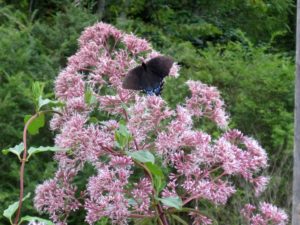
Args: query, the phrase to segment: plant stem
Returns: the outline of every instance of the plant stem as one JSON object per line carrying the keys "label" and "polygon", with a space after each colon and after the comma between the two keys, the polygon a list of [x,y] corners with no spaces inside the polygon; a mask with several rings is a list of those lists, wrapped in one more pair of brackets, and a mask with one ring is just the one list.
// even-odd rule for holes
{"label": "plant stem", "polygon": [[24,174],[25,166],[27,155],[27,131],[28,127],[32,121],[42,114],[51,113],[56,113],[62,115],[60,112],[52,110],[44,110],[46,111],[42,111],[38,112],[31,117],[26,123],[24,127],[23,134],[23,142],[24,148],[23,155],[21,160],[20,173],[20,189],[19,200],[19,204],[16,216],[13,224],[16,225],[18,224],[21,212],[22,204],[24,193]]}
{"label": "plant stem", "polygon": [[31,117],[26,123],[23,132],[23,141],[24,147],[23,156],[21,161],[20,174],[20,186],[19,203],[18,210],[14,221],[14,225],[17,225],[18,223],[21,211],[23,197],[24,195],[24,172],[26,160],[27,154],[27,129],[30,124],[33,120],[39,116],[39,113],[37,113]]}
{"label": "plant stem", "polygon": [[[162,207],[159,202],[156,202],[156,205],[159,216],[160,222],[164,225],[169,225],[167,218],[164,212]],[[153,183],[153,178],[151,173],[146,166],[143,165],[143,164],[136,161],[135,161],[138,165],[142,167],[148,176],[151,180],[152,185]],[[138,144],[133,134],[132,133],[133,140],[137,151],[139,150]],[[127,113],[126,109],[123,109],[124,115],[127,122],[129,121],[129,117]],[[154,186],[152,190],[152,192],[155,200],[156,192]],[[124,104],[124,102],[123,101],[120,95],[120,98]]]}

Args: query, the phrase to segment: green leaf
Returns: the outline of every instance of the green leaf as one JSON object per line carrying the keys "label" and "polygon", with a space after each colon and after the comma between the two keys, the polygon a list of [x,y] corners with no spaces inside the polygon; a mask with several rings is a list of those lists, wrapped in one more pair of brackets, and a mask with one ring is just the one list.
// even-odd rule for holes
{"label": "green leaf", "polygon": [[97,103],[97,99],[93,93],[92,89],[91,88],[87,88],[85,92],[84,97],[85,103],[89,105],[93,105],[93,104]]}
{"label": "green leaf", "polygon": [[189,225],[189,224],[178,216],[174,214],[170,215],[176,220],[182,224],[185,225]]}
{"label": "green leaf", "polygon": [[18,157],[21,161],[21,156],[19,155],[23,152],[24,148],[24,145],[25,144],[21,143],[20,144],[8,149],[4,149],[3,148],[2,153],[6,155],[10,152],[18,156]]}
{"label": "green leaf", "polygon": [[117,146],[122,149],[126,146],[127,146],[130,141],[132,140],[132,136],[128,130],[126,126],[126,124],[125,126],[121,120],[119,123],[119,127],[117,131],[115,133],[115,138]]}
{"label": "green leaf", "polygon": [[33,96],[38,103],[38,101],[39,97],[44,95],[43,94],[45,84],[41,82],[34,82],[32,85],[32,92]]}
{"label": "green leaf", "polygon": [[183,205],[183,203],[181,199],[182,198],[177,197],[179,196],[174,196],[172,197],[162,198],[158,198],[163,204],[164,205],[170,207],[176,208],[177,209],[181,209]]}
{"label": "green leaf", "polygon": [[123,135],[126,136],[126,135],[130,135],[130,134],[126,126],[126,124],[123,124],[123,121],[120,121],[119,124],[118,132]]}
{"label": "green leaf", "polygon": [[132,206],[138,205],[137,204],[137,203],[133,198],[129,198],[131,199],[128,199],[128,204]]}
{"label": "green leaf", "polygon": [[121,102],[121,105],[123,109],[127,111],[128,109],[127,105],[125,103]]}
{"label": "green leaf", "polygon": [[35,107],[35,110],[38,111],[39,107],[39,100],[40,96],[43,96],[44,88],[45,84],[40,82],[34,82],[32,85],[32,94]]}
{"label": "green leaf", "polygon": [[65,150],[58,147],[54,146],[55,147],[45,146],[42,146],[38,147],[30,147],[28,151],[28,160],[31,155],[43,152],[51,151],[54,152]]}
{"label": "green leaf", "polygon": [[165,178],[161,168],[155,164],[151,163],[152,162],[149,162],[145,163],[146,166],[151,173],[153,177],[153,184],[158,194],[159,193],[162,191],[166,184]]}
{"label": "green leaf", "polygon": [[101,217],[101,219],[96,222],[95,225],[104,225],[111,224],[109,222],[109,218],[107,217]]}
{"label": "green leaf", "polygon": [[43,99],[42,96],[39,96],[39,104],[38,102],[39,106],[39,109],[44,106],[49,104],[51,101],[50,99]]}
{"label": "green leaf", "polygon": [[44,88],[45,84],[41,82],[40,82],[36,81],[38,82],[33,82],[32,87],[32,89],[33,95],[37,97],[42,95],[43,93]]}
{"label": "green leaf", "polygon": [[[10,224],[14,224],[12,222],[12,217],[18,208],[19,204],[19,201],[17,201],[10,205],[9,206],[8,208],[4,210],[3,215],[5,217],[12,223]],[[30,197],[30,193],[29,193],[21,200],[23,201]]]}
{"label": "green leaf", "polygon": [[131,152],[127,152],[127,154],[138,161],[143,163],[150,162],[153,164],[155,163],[155,159],[154,155],[150,152],[145,150],[140,150],[142,151]]}
{"label": "green leaf", "polygon": [[155,189],[157,191],[157,195],[158,194],[163,190],[166,185],[166,182],[164,177],[157,176],[153,176],[153,180]]}
{"label": "green leaf", "polygon": [[98,118],[96,117],[90,117],[89,120],[90,123],[95,124],[99,122]]}
{"label": "green leaf", "polygon": [[149,163],[145,163],[145,164],[151,173],[156,176],[164,177],[164,175],[160,167],[155,164],[148,162]]}
{"label": "green leaf", "polygon": [[62,102],[54,100],[47,99],[43,99],[42,96],[39,96],[38,108],[41,109],[42,107],[47,105],[51,107],[62,107],[64,104]]}
{"label": "green leaf", "polygon": [[25,216],[21,218],[20,223],[24,221],[33,222],[37,222],[35,221],[43,223],[45,225],[55,225],[52,221],[38,217],[26,216]]}
{"label": "green leaf", "polygon": [[[31,135],[35,135],[39,133],[39,129],[43,127],[45,124],[45,118],[44,114],[41,114],[31,122],[28,127],[28,131]],[[26,123],[26,122],[33,116],[29,115],[26,115],[24,119],[25,125]]]}

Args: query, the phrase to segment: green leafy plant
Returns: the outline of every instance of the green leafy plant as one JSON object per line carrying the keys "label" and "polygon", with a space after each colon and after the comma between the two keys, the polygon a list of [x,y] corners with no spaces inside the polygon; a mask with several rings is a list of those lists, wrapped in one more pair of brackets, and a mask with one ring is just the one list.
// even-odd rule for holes
{"label": "green leafy plant", "polygon": [[[52,109],[53,105],[56,106],[62,106],[57,101],[53,101],[49,99],[41,101],[43,94],[44,83],[34,82],[32,86],[32,94],[36,112],[34,115],[28,115],[24,117],[25,125],[23,135],[23,142],[15,147],[2,150],[2,153],[6,155],[9,153],[16,154],[21,163],[20,170],[20,192],[19,201],[12,204],[4,211],[3,216],[10,220],[10,224],[15,225],[20,224],[23,222],[38,221],[43,223],[47,225],[54,225],[51,221],[44,219],[36,217],[26,216],[20,218],[20,215],[23,201],[30,197],[30,192],[24,198],[24,172],[25,164],[29,159],[32,155],[43,152],[51,151],[53,152],[62,151],[62,149],[55,147],[30,147],[28,150],[27,143],[27,130],[31,135],[35,135],[39,133],[39,128],[41,128],[45,125],[44,118],[45,113],[60,113]],[[42,107],[50,109],[41,110]],[[16,215],[14,219],[12,219],[15,213]]]}

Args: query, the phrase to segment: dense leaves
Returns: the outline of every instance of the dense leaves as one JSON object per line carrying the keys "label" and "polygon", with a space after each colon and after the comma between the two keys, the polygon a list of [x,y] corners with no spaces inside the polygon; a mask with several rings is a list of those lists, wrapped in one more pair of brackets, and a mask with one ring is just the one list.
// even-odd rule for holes
{"label": "dense leaves", "polygon": [[[128,1],[115,0],[111,1],[56,1],[2,1],[0,3],[0,61],[0,128],[1,132],[0,149],[7,149],[19,143],[21,139],[25,115],[34,113],[34,102],[32,98],[31,84],[36,80],[45,82],[45,99],[52,98],[53,80],[66,62],[68,56],[72,55],[77,47],[77,39],[84,27],[93,23],[99,18],[112,23],[125,30],[136,33],[150,41],[156,49],[175,58],[182,67],[179,79],[167,79],[162,96],[174,106],[188,95],[188,89],[184,82],[189,79],[197,79],[215,86],[219,88],[231,115],[231,125],[237,127],[245,133],[255,137],[268,150],[270,158],[270,172],[274,177],[265,197],[277,204],[288,209],[291,205],[291,159],[293,123],[293,83],[294,67],[293,60],[284,52],[293,53],[293,32],[295,19],[293,1],[280,0],[276,1],[262,0],[252,1],[248,0],[230,1],[163,1],[159,0],[149,1],[138,0]],[[0,160],[1,170],[0,201],[5,203],[0,206],[1,211],[17,198],[18,164],[13,156],[7,160],[1,153]],[[33,192],[36,183],[49,178],[53,166],[50,155],[42,156],[32,156],[32,161],[28,168],[28,178],[24,182],[28,184],[28,192]],[[39,134],[30,139],[30,143],[36,146],[53,144],[52,139],[53,135],[42,128]],[[237,216],[229,216],[228,210],[221,210],[222,217],[219,224],[241,224]],[[232,211],[238,211],[240,199],[232,199]],[[243,198],[247,193],[240,193]]]}

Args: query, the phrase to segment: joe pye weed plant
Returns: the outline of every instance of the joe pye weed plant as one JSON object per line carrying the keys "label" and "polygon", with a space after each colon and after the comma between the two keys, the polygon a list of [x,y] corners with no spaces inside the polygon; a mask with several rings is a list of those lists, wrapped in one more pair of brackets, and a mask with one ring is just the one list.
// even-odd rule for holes
{"label": "joe pye weed plant", "polygon": [[[98,221],[108,220],[113,224],[128,224],[131,220],[137,224],[159,224],[168,225],[175,221],[180,224],[188,224],[187,217],[195,225],[205,225],[217,223],[212,215],[206,213],[203,202],[207,202],[211,205],[225,205],[229,198],[240,188],[235,183],[233,178],[243,179],[252,185],[257,197],[266,189],[269,178],[260,174],[268,166],[266,152],[256,141],[237,130],[228,128],[229,117],[226,113],[224,104],[217,89],[197,81],[189,80],[186,84],[191,94],[184,102],[172,110],[160,96],[146,96],[138,92],[121,88],[122,81],[130,69],[159,55],[146,40],[139,38],[132,34],[127,34],[105,23],[98,23],[84,31],[79,39],[79,49],[76,54],[70,57],[66,68],[60,73],[55,82],[55,93],[58,101],[53,101],[37,96],[37,114],[33,116],[25,126],[23,144],[4,151],[17,154],[22,162],[23,170],[26,160],[32,154],[48,150],[55,151],[54,159],[59,163],[54,177],[37,186],[34,198],[35,209],[48,215],[52,222],[39,218],[26,216],[19,219],[23,193],[18,203],[14,203],[6,213],[12,224],[19,224],[25,221],[36,221],[41,224],[68,224],[68,219],[76,210],[84,209],[86,213],[85,220],[88,224],[94,224]],[[281,225],[287,224],[288,220],[286,213],[272,204],[262,202],[257,206],[248,203],[241,211],[245,224],[258,225],[276,224]],[[54,113],[50,123],[51,129],[57,133],[55,137],[55,147],[45,147],[33,148],[34,152],[26,149],[26,130],[33,124],[39,124],[38,118],[47,112]],[[88,179],[85,189],[78,188],[74,181],[80,174],[86,164],[92,165],[96,172]],[[196,124],[210,124],[214,131],[214,135],[204,129],[200,130]],[[170,71],[170,77],[179,76],[179,67],[175,62]],[[48,111],[41,111],[42,107],[49,107]]]}

